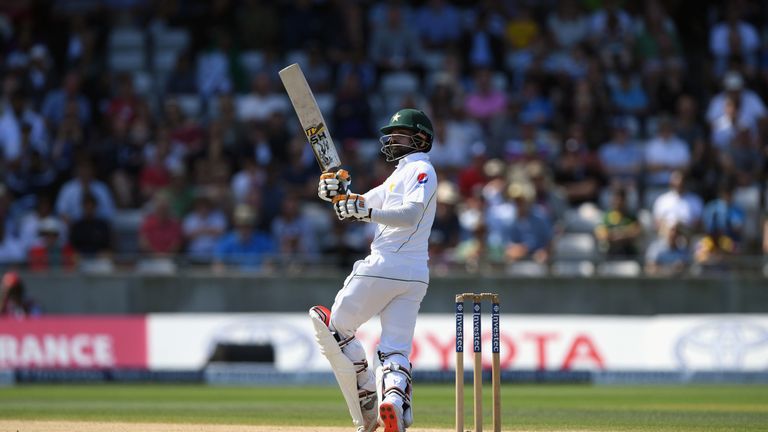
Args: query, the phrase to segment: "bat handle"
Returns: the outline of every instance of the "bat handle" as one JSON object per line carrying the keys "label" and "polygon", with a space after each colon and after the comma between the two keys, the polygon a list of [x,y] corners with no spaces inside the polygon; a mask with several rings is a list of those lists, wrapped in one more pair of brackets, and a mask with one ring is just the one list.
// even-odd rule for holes
{"label": "bat handle", "polygon": [[351,175],[347,170],[343,169],[338,169],[335,174],[335,177],[339,180],[340,184],[339,194],[343,195],[349,193],[349,186],[351,183]]}

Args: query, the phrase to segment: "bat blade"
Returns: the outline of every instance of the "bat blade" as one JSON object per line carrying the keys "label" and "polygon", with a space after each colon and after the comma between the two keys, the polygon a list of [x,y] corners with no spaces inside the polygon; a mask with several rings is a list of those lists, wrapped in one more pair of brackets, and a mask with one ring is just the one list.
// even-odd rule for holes
{"label": "bat blade", "polygon": [[318,162],[323,172],[335,171],[342,165],[336,148],[321,112],[314,96],[299,65],[295,63],[281,70],[279,74],[287,93]]}

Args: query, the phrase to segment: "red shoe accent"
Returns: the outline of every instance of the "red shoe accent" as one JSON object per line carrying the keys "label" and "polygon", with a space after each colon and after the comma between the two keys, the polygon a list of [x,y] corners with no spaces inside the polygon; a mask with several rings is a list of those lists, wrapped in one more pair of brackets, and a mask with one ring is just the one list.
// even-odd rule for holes
{"label": "red shoe accent", "polygon": [[379,408],[379,416],[383,424],[384,428],[384,432],[405,432],[399,428],[400,421],[397,417],[396,409],[392,403],[388,402],[383,402]]}

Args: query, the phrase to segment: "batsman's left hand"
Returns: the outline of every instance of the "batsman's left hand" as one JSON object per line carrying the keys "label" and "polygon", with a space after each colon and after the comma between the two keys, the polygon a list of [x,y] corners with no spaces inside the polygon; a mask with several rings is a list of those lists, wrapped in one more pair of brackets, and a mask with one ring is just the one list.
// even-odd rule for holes
{"label": "batsman's left hand", "polygon": [[333,205],[339,220],[350,219],[367,222],[370,222],[371,209],[366,206],[365,198],[361,195],[353,193],[350,193],[345,195],[338,195],[334,198]]}

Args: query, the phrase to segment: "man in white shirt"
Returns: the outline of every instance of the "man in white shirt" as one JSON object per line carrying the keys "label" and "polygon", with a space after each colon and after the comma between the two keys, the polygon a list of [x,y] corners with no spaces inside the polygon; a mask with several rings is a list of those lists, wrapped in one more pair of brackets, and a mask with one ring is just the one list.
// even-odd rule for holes
{"label": "man in white shirt", "polygon": [[718,119],[725,114],[726,110],[727,101],[729,97],[738,101],[738,112],[737,123],[751,128],[755,127],[768,116],[768,110],[759,95],[755,92],[744,86],[744,80],[740,73],[733,71],[729,71],[725,76],[723,80],[723,85],[724,91],[717,94],[711,99],[707,109],[706,116],[710,126],[714,128]]}
{"label": "man in white shirt", "polygon": [[647,143],[645,150],[645,161],[647,173],[646,181],[651,186],[663,186],[669,184],[672,171],[677,169],[682,170],[687,170],[690,164],[691,156],[688,144],[675,135],[671,121],[667,118],[664,118],[659,121],[658,132],[656,136]]}
{"label": "man in white shirt", "polygon": [[696,229],[700,222],[703,209],[703,203],[700,196],[686,190],[686,174],[682,171],[674,171],[671,176],[670,181],[670,190],[659,196],[654,203],[652,211],[653,217],[657,227],[668,227],[675,224],[679,224],[688,229]]}
{"label": "man in white shirt", "polygon": [[[384,183],[361,195],[349,192],[347,181],[332,173],[322,174],[317,193],[322,199],[333,202],[338,218],[377,224],[370,255],[354,264],[353,269],[338,294],[330,311],[321,306],[315,306],[310,311],[318,342],[333,368],[358,431],[373,431],[378,424],[384,427],[384,432],[403,432],[412,422],[410,354],[417,313],[429,283],[428,254],[428,239],[435,216],[437,181],[435,171],[426,154],[431,148],[434,136],[432,124],[424,112],[414,109],[403,109],[393,114],[388,125],[382,128],[381,149],[389,162],[398,161],[397,167]],[[376,314],[380,315],[382,331],[375,363],[380,363],[375,373],[367,365],[365,349],[354,337],[357,328]],[[376,411],[376,396],[380,402]]]}

